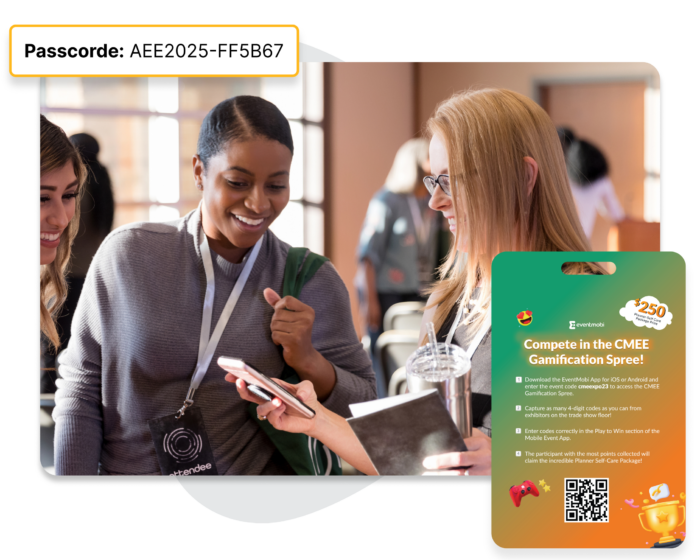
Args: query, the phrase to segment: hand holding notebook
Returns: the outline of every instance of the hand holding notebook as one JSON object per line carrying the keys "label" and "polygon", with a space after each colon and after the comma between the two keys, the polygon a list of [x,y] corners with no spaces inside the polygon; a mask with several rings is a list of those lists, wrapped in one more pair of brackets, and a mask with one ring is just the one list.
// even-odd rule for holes
{"label": "hand holding notebook", "polygon": [[347,421],[360,442],[375,468],[380,475],[423,475],[426,470],[423,463],[426,458],[455,452],[467,452],[467,447],[438,393],[435,389],[416,393],[405,394],[360,404],[350,405],[354,418]]}

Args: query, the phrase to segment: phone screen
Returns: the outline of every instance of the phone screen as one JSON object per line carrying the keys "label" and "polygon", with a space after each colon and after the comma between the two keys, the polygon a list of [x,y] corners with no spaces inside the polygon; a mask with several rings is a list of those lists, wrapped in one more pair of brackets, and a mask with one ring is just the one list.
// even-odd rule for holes
{"label": "phone screen", "polygon": [[256,385],[251,384],[247,384],[247,389],[252,393],[265,400],[269,402],[273,399],[275,395]]}

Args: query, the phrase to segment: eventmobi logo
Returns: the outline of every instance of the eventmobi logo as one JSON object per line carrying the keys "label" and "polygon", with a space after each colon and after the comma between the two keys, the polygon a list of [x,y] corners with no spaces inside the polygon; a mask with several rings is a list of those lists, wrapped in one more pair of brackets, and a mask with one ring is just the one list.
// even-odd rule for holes
{"label": "eventmobi logo", "polygon": [[569,329],[574,330],[578,328],[600,328],[605,327],[605,322],[583,322],[569,321]]}

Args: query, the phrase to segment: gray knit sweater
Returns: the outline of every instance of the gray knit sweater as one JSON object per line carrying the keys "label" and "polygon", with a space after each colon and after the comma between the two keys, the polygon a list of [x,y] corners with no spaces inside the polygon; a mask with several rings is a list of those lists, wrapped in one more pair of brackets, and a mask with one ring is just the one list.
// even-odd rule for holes
{"label": "gray knit sweater", "polygon": [[[118,229],[108,236],[93,260],[72,325],[72,336],[66,351],[61,355],[56,403],[55,460],[57,474],[98,474],[119,474],[160,474],[147,420],[176,412],[185,398],[197,360],[206,279],[198,241],[201,218],[198,209],[173,223],[136,223]],[[215,363],[220,355],[238,357],[270,376],[279,376],[284,366],[281,350],[271,340],[272,307],[263,299],[263,288],[270,287],[281,293],[285,263],[289,247],[268,230],[250,276],[219,343],[209,369],[196,394],[195,405],[201,408],[219,474],[282,474],[291,472],[271,443],[247,412],[248,403],[239,398],[234,384],[224,381],[225,372]],[[337,382],[324,406],[344,416],[350,416],[348,404],[376,399],[376,386],[371,364],[354,331],[347,290],[332,264],[327,261],[303,289],[299,299],[315,309],[312,344],[335,368]],[[212,252],[215,274],[214,326],[244,265],[231,263]]]}

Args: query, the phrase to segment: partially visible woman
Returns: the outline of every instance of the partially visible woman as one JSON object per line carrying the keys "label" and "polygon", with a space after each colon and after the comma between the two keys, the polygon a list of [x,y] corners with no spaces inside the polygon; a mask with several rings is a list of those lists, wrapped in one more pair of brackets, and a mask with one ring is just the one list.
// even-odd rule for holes
{"label": "partially visible woman", "polygon": [[101,244],[111,231],[115,209],[110,176],[107,169],[97,158],[100,148],[97,139],[86,133],[70,135],[69,139],[79,152],[88,171],[88,176],[82,190],[80,206],[80,226],[72,247],[72,257],[66,273],[68,292],[63,311],[58,320],[62,346],[66,346],[70,337],[72,320],[85,280],[90,263]]}
{"label": "partially visible woman", "polygon": [[44,115],[40,116],[40,288],[41,330],[54,350],[60,346],[60,337],[55,324],[55,318],[66,297],[67,289],[64,273],[70,259],[71,245],[79,227],[79,199],[81,188],[86,179],[87,173],[80,156],[62,129],[49,121]]}
{"label": "partially visible woman", "polygon": [[[429,197],[421,178],[429,171],[428,160],[428,141],[421,138],[406,141],[398,151],[384,185],[374,196],[370,202],[361,233],[358,250],[359,267],[356,281],[361,303],[360,308],[365,330],[370,337],[372,357],[379,336],[383,331],[383,318],[389,308],[394,304],[407,301],[424,301],[427,297],[426,293],[436,279],[435,274],[441,256],[439,252],[440,226],[442,221],[436,212],[429,208]],[[374,360],[374,368],[378,376],[378,396],[385,396],[388,379],[381,379],[381,365]],[[385,378],[393,372],[383,372]]]}

